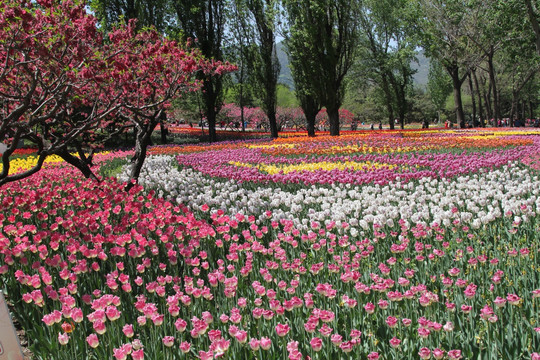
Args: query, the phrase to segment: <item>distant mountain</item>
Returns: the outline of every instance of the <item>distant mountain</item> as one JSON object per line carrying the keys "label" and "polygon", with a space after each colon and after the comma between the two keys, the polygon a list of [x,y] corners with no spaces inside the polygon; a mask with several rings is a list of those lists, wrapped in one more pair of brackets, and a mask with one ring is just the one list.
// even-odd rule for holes
{"label": "distant mountain", "polygon": [[278,82],[283,84],[287,86],[291,89],[294,89],[294,84],[291,73],[291,69],[289,67],[289,62],[287,54],[285,51],[285,45],[282,41],[277,44],[277,56],[281,66],[279,75]]}
{"label": "distant mountain", "polygon": [[430,62],[428,58],[424,54],[422,50],[417,56],[418,62],[412,61],[412,68],[418,71],[413,76],[413,80],[414,84],[425,89],[428,83],[428,78]]}
{"label": "distant mountain", "polygon": [[[288,57],[285,51],[285,45],[282,41],[277,44],[277,54],[281,67],[278,82],[283,84],[287,86],[291,89],[294,89],[294,84],[289,66],[289,62]],[[423,52],[420,52],[417,56],[418,62],[414,61],[411,63],[413,69],[417,70],[416,74],[412,76],[414,84],[420,87],[425,88],[428,82],[429,64],[429,59],[425,57]]]}

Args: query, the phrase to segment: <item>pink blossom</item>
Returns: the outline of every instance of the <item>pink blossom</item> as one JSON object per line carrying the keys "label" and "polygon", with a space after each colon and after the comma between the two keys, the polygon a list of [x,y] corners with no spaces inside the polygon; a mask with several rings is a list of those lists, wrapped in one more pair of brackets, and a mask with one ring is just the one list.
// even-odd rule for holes
{"label": "pink blossom", "polygon": [[389,342],[391,346],[391,347],[395,348],[399,347],[399,346],[401,342],[401,340],[396,337],[393,337],[393,338],[389,340]]}
{"label": "pink blossom", "polygon": [[60,344],[61,345],[67,345],[67,344],[69,341],[69,335],[66,333],[58,333],[58,341]]}
{"label": "pink blossom", "polygon": [[99,346],[99,340],[96,334],[93,333],[88,336],[87,336],[86,340],[90,347],[95,348]]}
{"label": "pink blossom", "polygon": [[322,348],[323,343],[321,338],[315,337],[311,339],[310,344],[313,350],[317,352],[321,350]]}
{"label": "pink blossom", "polygon": [[142,349],[134,350],[131,354],[133,360],[143,360],[144,358],[144,349],[140,348]]}
{"label": "pink blossom", "polygon": [[433,349],[432,354],[435,359],[438,360],[442,359],[444,356],[444,351],[438,348],[434,348],[436,349]]}
{"label": "pink blossom", "polygon": [[348,353],[352,351],[353,347],[353,343],[350,341],[346,341],[344,342],[343,342],[339,345],[342,351],[345,351],[343,352]]}
{"label": "pink blossom", "polygon": [[179,347],[180,349],[184,354],[190,351],[191,346],[192,345],[188,342],[185,341],[181,343]]}
{"label": "pink blossom", "polygon": [[172,336],[164,336],[162,340],[163,344],[167,347],[172,347],[174,344],[174,340],[176,339]]}
{"label": "pink blossom", "polygon": [[275,328],[277,335],[281,337],[285,336],[290,330],[290,329],[289,325],[285,324],[278,323]]}
{"label": "pink blossom", "polygon": [[426,347],[422,347],[419,351],[418,355],[419,355],[421,359],[429,359],[431,356],[431,351]]}
{"label": "pink blossom", "polygon": [[447,354],[448,358],[454,360],[458,360],[462,358],[461,350],[449,350]]}
{"label": "pink blossom", "polygon": [[263,350],[269,350],[272,344],[270,338],[266,337],[262,337],[260,340],[260,345]]}
{"label": "pink blossom", "polygon": [[249,342],[249,347],[250,345],[251,350],[256,351],[259,349],[260,345],[260,340],[259,340],[255,338],[251,338]]}

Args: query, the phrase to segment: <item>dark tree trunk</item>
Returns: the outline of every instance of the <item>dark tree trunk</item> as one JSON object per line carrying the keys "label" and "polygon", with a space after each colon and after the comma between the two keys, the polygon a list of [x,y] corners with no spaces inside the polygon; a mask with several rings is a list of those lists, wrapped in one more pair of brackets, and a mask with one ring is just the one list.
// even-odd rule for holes
{"label": "dark tree trunk", "polygon": [[327,108],[327,112],[329,123],[330,131],[330,135],[333,136],[339,136],[340,132],[339,110],[339,106],[334,106],[336,107]]}
{"label": "dark tree trunk", "polygon": [[480,89],[478,85],[478,81],[477,77],[476,72],[474,69],[472,72],[478,100],[478,104],[480,120],[480,125],[481,127],[485,127],[485,120],[482,103],[482,97]]}
{"label": "dark tree trunk", "polygon": [[269,119],[271,137],[274,138],[278,138],[278,129],[277,124],[275,106],[272,110],[270,107],[267,111],[267,115]]}
{"label": "dark tree trunk", "polygon": [[300,101],[300,105],[303,111],[306,118],[306,123],[308,135],[310,137],[315,137],[315,129],[316,117],[320,110],[321,106],[319,102],[315,96],[307,94],[301,91],[299,91],[297,95]]}
{"label": "dark tree trunk", "polygon": [[494,49],[492,48],[488,55],[489,78],[490,80],[490,88],[492,89],[493,99],[493,115],[496,123],[500,119],[499,96],[497,88],[495,73],[494,65],[493,63]]}
{"label": "dark tree trunk", "polygon": [[88,162],[82,159],[72,155],[65,149],[55,152],[55,153],[68,163],[73,166],[80,170],[83,175],[87,178],[97,181],[99,180],[92,171]]}
{"label": "dark tree trunk", "polygon": [[316,116],[310,116],[306,115],[307,128],[308,136],[310,137],[314,137],[316,136],[315,131],[315,126]]}
{"label": "dark tree trunk", "polygon": [[316,117],[319,111],[320,111],[320,107],[317,103],[313,98],[307,98],[302,101],[302,107],[304,114],[306,118],[308,137],[315,137],[315,129]]}
{"label": "dark tree trunk", "polygon": [[510,127],[513,127],[514,125],[514,119],[516,115],[516,111],[518,106],[518,101],[517,96],[518,98],[518,93],[515,91],[513,91],[512,96],[511,108],[510,113],[510,117],[509,119],[510,123]]}
{"label": "dark tree trunk", "polygon": [[216,114],[215,109],[212,107],[206,109],[207,121],[208,121],[209,137],[209,141],[212,142],[216,142],[217,140],[216,125]]}
{"label": "dark tree trunk", "polygon": [[151,135],[154,130],[159,122],[159,118],[160,114],[156,114],[158,115],[154,118],[145,126],[137,128],[136,135],[135,153],[132,159],[130,174],[130,181],[126,185],[125,190],[128,191],[137,183],[143,165],[147,155],[147,149],[150,144]]}
{"label": "dark tree trunk", "polygon": [[164,112],[163,110],[162,115],[159,120],[159,122],[161,133],[161,142],[162,144],[166,144],[167,142],[167,136],[168,130],[166,126],[166,124],[167,118],[165,110]]}
{"label": "dark tree trunk", "polygon": [[453,91],[455,106],[456,120],[461,129],[465,127],[465,120],[462,101],[461,94],[461,88],[462,82],[459,76],[459,68],[457,64],[453,63],[452,64],[446,65],[446,69],[451,77],[453,86]]}
{"label": "dark tree trunk", "polygon": [[[488,121],[491,121],[493,119],[493,115],[491,103],[491,84],[489,84],[488,89],[487,91],[484,91],[484,98],[485,100],[487,113]],[[498,123],[494,122],[493,126],[497,126],[497,124]]]}
{"label": "dark tree trunk", "polygon": [[244,99],[243,92],[244,82],[243,84],[244,78],[243,80],[244,67],[242,66],[240,70],[240,78],[242,79],[240,83],[239,103],[242,126],[242,132],[245,132],[246,130],[244,115]]}
{"label": "dark tree trunk", "polygon": [[394,128],[394,110],[392,105],[393,99],[390,90],[388,82],[388,79],[386,74],[382,74],[382,86],[386,99],[386,106],[388,114],[388,121],[390,129],[393,130]]}
{"label": "dark tree trunk", "polygon": [[468,78],[469,87],[471,95],[473,112],[472,115],[472,124],[474,128],[478,127],[478,122],[476,116],[476,105],[475,94],[472,80],[472,76],[471,73],[469,73]]}
{"label": "dark tree trunk", "polygon": [[217,102],[219,97],[221,85],[222,80],[218,77],[211,77],[205,79],[203,86],[203,95],[205,106],[205,114],[208,122],[209,136],[209,142],[213,142],[217,141],[216,127],[216,123],[217,111],[216,112]]}

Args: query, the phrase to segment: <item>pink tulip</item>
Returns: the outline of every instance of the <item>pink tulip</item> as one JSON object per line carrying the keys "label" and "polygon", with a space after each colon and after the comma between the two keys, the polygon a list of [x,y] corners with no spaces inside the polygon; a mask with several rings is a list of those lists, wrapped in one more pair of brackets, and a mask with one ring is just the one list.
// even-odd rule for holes
{"label": "pink tulip", "polygon": [[278,323],[275,328],[277,335],[281,337],[285,336],[290,330],[290,329],[289,325],[285,324]]}
{"label": "pink tulip", "polygon": [[315,337],[311,339],[310,344],[313,350],[317,352],[321,350],[323,345],[322,339],[317,337]]}
{"label": "pink tulip", "polygon": [[66,333],[58,333],[58,341],[60,344],[61,345],[67,345],[67,344],[69,341],[69,335]]}
{"label": "pink tulip", "polygon": [[422,347],[419,351],[419,353],[418,353],[421,359],[429,359],[431,355],[431,351],[426,347]]}
{"label": "pink tulip", "polygon": [[163,344],[167,347],[172,347],[174,344],[174,340],[175,340],[173,336],[164,336],[162,340]]}
{"label": "pink tulip", "polygon": [[189,352],[191,347],[191,344],[188,342],[185,341],[181,343],[179,347],[180,349],[184,354]]}
{"label": "pink tulip", "polygon": [[462,358],[461,350],[449,350],[447,354],[448,358],[454,360],[458,360]]}
{"label": "pink tulip", "polygon": [[140,349],[133,351],[131,354],[133,360],[144,360],[144,351],[143,349]]}
{"label": "pink tulip", "polygon": [[260,345],[263,350],[269,350],[272,344],[271,340],[267,337],[262,337],[260,340]]}
{"label": "pink tulip", "polygon": [[251,350],[256,351],[259,349],[260,345],[260,340],[259,340],[255,338],[251,338],[249,342],[249,347],[250,345]]}
{"label": "pink tulip", "polygon": [[86,339],[86,340],[90,347],[95,348],[99,346],[99,340],[97,335],[95,334],[90,334]]}
{"label": "pink tulip", "polygon": [[433,354],[434,359],[439,360],[443,358],[444,356],[444,351],[438,348],[437,348],[432,351],[432,356]]}

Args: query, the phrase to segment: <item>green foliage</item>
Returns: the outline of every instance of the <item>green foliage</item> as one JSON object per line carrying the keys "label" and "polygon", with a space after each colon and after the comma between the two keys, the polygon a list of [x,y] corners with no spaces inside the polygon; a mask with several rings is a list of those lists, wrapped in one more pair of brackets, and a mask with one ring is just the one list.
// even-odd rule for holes
{"label": "green foliage", "polygon": [[344,80],[353,62],[357,47],[356,46],[359,33],[359,21],[358,17],[359,1],[329,0],[306,1],[302,2],[285,0],[283,4],[286,11],[289,28],[286,37],[286,43],[294,79],[296,92],[305,113],[309,104],[312,112],[324,105],[328,110],[330,125],[330,134],[339,135],[339,123],[338,110],[342,104],[344,97],[345,84]]}
{"label": "green foliage", "polygon": [[448,74],[439,61],[438,62],[435,58],[430,64],[428,79],[428,90],[432,101],[434,106],[439,110],[444,108],[448,98],[451,94],[452,90],[452,85],[451,80]]}
{"label": "green foliage", "polygon": [[298,107],[299,103],[294,92],[290,90],[287,86],[282,84],[278,84],[277,89],[277,106],[282,107],[289,108]]}
{"label": "green foliage", "polygon": [[169,0],[133,0],[129,1],[109,0],[89,0],[88,4],[90,8],[101,22],[102,28],[106,31],[110,30],[116,23],[133,19],[137,19],[137,28],[141,29],[145,27],[155,27],[159,32],[164,33],[171,27],[172,19],[169,4]]}

